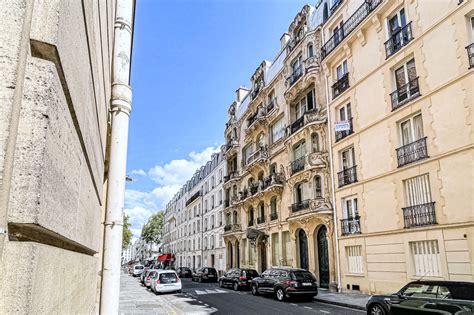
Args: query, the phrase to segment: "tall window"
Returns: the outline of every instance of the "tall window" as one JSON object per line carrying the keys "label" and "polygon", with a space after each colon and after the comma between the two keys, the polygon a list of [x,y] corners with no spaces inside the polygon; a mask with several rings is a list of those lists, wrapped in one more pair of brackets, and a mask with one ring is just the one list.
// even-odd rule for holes
{"label": "tall window", "polygon": [[304,183],[299,183],[295,185],[294,191],[294,195],[295,203],[301,203],[304,199]]}
{"label": "tall window", "polygon": [[414,142],[424,137],[422,116],[423,115],[419,114],[412,117],[400,123],[400,132],[401,146],[406,145]]}
{"label": "tall window", "polygon": [[302,56],[300,56],[294,59],[291,65],[293,75],[299,75],[302,69]]}
{"label": "tall window", "polygon": [[340,65],[336,67],[336,79],[339,80],[348,72],[347,62],[345,59]]}
{"label": "tall window", "polygon": [[287,231],[283,231],[285,232],[282,232],[283,254],[283,260],[282,264],[285,266],[290,266],[292,263],[292,251],[291,246],[292,242],[290,237],[290,233]]}
{"label": "tall window", "polygon": [[344,106],[340,107],[338,111],[339,115],[339,120],[342,121],[350,120],[352,117],[351,104],[349,103]]}
{"label": "tall window", "polygon": [[312,150],[311,150],[313,153],[320,152],[320,144],[318,132],[317,134],[316,132],[311,135],[311,146]]}
{"label": "tall window", "polygon": [[438,244],[438,240],[428,240],[426,241],[418,241],[409,243],[413,264],[414,266],[415,276],[429,276],[436,277],[442,276],[441,265],[441,261]]}
{"label": "tall window", "polygon": [[246,165],[247,163],[248,158],[253,154],[253,145],[251,142],[250,144],[246,146],[243,150],[243,165]]}
{"label": "tall window", "polygon": [[389,35],[391,36],[395,34],[400,31],[400,29],[406,26],[406,20],[405,11],[402,7],[402,9],[396,13],[390,18],[388,19]]}
{"label": "tall window", "polygon": [[424,204],[431,203],[432,201],[430,184],[429,175],[427,174],[422,175],[411,178],[404,181],[405,194],[406,198],[406,203],[408,207]]}
{"label": "tall window", "polygon": [[276,214],[277,212],[277,199],[276,197],[272,197],[271,201],[270,202],[270,206],[271,212],[272,214]]}
{"label": "tall window", "polygon": [[277,233],[273,233],[271,237],[272,251],[272,264],[276,266],[280,265],[279,258],[280,254],[279,251],[279,234]]}
{"label": "tall window", "polygon": [[285,130],[283,117],[276,122],[276,123],[272,125],[271,130],[271,143],[274,143],[283,138],[285,133]]}
{"label": "tall window", "polygon": [[346,246],[346,254],[348,262],[348,272],[351,274],[359,274],[363,273],[362,256],[362,246]]}
{"label": "tall window", "polygon": [[259,205],[259,218],[264,218],[265,216],[264,204],[262,201]]}
{"label": "tall window", "polygon": [[316,198],[322,198],[322,183],[321,176],[317,175],[314,179],[315,195]]}
{"label": "tall window", "polygon": [[254,210],[253,208],[249,208],[249,220],[248,224],[249,226],[253,225],[254,221]]}
{"label": "tall window", "polygon": [[313,57],[314,55],[314,48],[312,44],[309,44],[307,48],[307,51],[308,57]]}
{"label": "tall window", "polygon": [[306,95],[297,101],[293,108],[295,120],[296,120],[302,117],[307,111],[312,111],[315,107],[315,94],[314,89],[311,89]]}
{"label": "tall window", "polygon": [[304,140],[295,145],[293,149],[294,160],[296,160],[305,156],[306,155],[306,151],[305,142]]}
{"label": "tall window", "polygon": [[358,205],[357,198],[353,196],[345,198],[341,201],[343,202],[342,208],[343,206],[343,218],[345,219],[350,218],[354,218],[359,215],[358,210]]}
{"label": "tall window", "polygon": [[354,149],[355,148],[351,147],[342,151],[341,152],[341,161],[342,169],[345,170],[354,166],[355,164],[355,158]]}
{"label": "tall window", "polygon": [[[415,61],[416,60],[412,59],[407,62],[395,70],[394,72],[396,88],[399,92],[399,101],[402,101],[404,99],[403,95],[400,95],[400,93],[405,93],[402,91],[406,90],[405,85],[417,78],[417,74],[415,65]],[[405,98],[409,96],[407,94]]]}

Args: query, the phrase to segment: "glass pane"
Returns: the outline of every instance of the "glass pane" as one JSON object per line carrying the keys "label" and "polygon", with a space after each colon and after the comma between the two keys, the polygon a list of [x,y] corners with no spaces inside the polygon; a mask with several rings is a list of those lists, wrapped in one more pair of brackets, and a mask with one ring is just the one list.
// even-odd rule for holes
{"label": "glass pane", "polygon": [[409,61],[406,66],[407,68],[407,72],[408,80],[411,81],[417,77],[416,69],[415,67],[415,63],[414,59],[413,59]]}
{"label": "glass pane", "polygon": [[397,89],[399,89],[407,83],[406,81],[404,68],[403,66],[395,70],[395,75],[396,85]]}
{"label": "glass pane", "polygon": [[400,17],[401,27],[407,26],[406,25],[406,18],[404,9],[401,9],[400,13]]}
{"label": "glass pane", "polygon": [[346,109],[347,117],[348,121],[351,117],[352,118],[351,108],[351,104],[350,103],[346,105]]}
{"label": "glass pane", "polygon": [[339,109],[340,122],[341,121],[347,120],[346,119],[346,115],[345,108],[343,107]]}
{"label": "glass pane", "polygon": [[421,114],[416,116],[413,119],[414,138],[415,141],[419,139],[423,138],[424,134],[423,133],[423,125],[422,118]]}
{"label": "glass pane", "polygon": [[406,121],[401,124],[402,140],[402,145],[406,145],[413,142],[411,127],[410,120]]}

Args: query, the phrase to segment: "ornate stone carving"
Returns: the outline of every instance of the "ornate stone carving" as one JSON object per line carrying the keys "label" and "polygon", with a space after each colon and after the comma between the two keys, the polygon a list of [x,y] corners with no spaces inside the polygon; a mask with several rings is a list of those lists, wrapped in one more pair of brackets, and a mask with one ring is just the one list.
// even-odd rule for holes
{"label": "ornate stone carving", "polygon": [[314,153],[310,153],[308,157],[308,162],[311,166],[316,167],[327,167],[329,166],[328,157],[328,153],[326,152],[316,152]]}

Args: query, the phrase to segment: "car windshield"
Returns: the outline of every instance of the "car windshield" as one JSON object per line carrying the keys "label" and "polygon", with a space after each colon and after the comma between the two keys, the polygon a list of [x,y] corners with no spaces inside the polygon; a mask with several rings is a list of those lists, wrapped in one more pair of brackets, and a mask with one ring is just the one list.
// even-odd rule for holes
{"label": "car windshield", "polygon": [[250,277],[257,277],[259,276],[257,272],[258,271],[252,270],[244,270],[243,272],[243,276]]}
{"label": "car windshield", "polygon": [[177,282],[177,277],[175,273],[161,273],[160,276],[160,283],[165,283],[163,284],[169,283],[173,283]]}
{"label": "car windshield", "polygon": [[206,272],[204,273],[211,274],[216,274],[217,273],[215,269],[213,268],[207,268]]}
{"label": "car windshield", "polygon": [[292,273],[292,278],[295,280],[303,281],[304,280],[314,281],[315,280],[313,276],[310,272],[306,271],[295,271],[293,272]]}
{"label": "car windshield", "polygon": [[144,266],[135,266],[135,269],[144,269]]}

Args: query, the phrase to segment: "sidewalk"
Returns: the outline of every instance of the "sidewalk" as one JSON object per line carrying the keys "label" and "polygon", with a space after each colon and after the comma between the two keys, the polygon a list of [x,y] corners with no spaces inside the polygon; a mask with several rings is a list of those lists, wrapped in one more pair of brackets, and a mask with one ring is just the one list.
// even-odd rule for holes
{"label": "sidewalk", "polygon": [[315,297],[315,301],[336,305],[342,306],[354,309],[365,310],[366,304],[371,295],[352,293],[341,293],[331,292],[328,290],[323,289],[319,289],[318,295]]}

